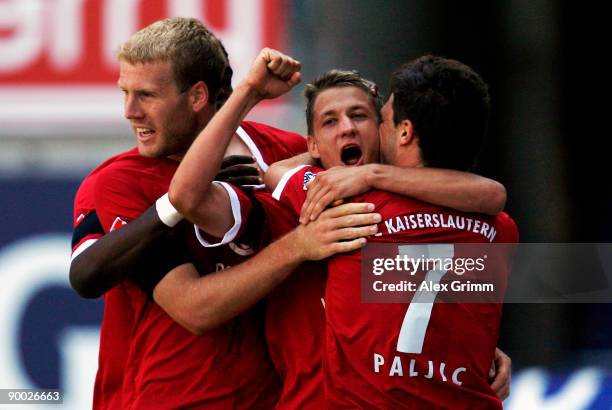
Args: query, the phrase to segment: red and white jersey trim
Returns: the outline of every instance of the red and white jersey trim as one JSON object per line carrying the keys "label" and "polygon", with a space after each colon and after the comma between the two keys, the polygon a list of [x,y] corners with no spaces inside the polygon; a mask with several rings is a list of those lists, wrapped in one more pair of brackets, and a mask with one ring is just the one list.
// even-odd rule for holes
{"label": "red and white jersey trim", "polygon": [[300,165],[296,167],[285,172],[273,192],[272,197],[277,200],[279,200],[290,178],[295,174],[305,167],[310,165]]}
{"label": "red and white jersey trim", "polygon": [[240,138],[247,146],[253,155],[257,163],[260,168],[264,173],[268,171],[269,165],[265,161],[261,152],[255,143],[245,130],[240,126],[236,129],[236,133]]}
{"label": "red and white jersey trim", "polygon": [[109,230],[109,232],[115,231],[116,230],[128,224],[126,223],[128,222],[124,221],[121,217],[116,217],[111,226]]}
{"label": "red and white jersey trim", "polygon": [[98,238],[92,238],[84,241],[75,248],[72,253],[71,258],[71,262],[79,255],[96,242]]}
{"label": "red and white jersey trim", "polygon": [[232,186],[224,182],[214,181],[213,183],[217,184],[223,187],[229,195],[233,218],[234,218],[234,224],[225,234],[220,242],[214,243],[208,242],[202,235],[201,231],[197,225],[194,225],[196,237],[203,247],[218,247],[232,242],[236,237],[240,230],[242,223],[241,206],[237,195]]}

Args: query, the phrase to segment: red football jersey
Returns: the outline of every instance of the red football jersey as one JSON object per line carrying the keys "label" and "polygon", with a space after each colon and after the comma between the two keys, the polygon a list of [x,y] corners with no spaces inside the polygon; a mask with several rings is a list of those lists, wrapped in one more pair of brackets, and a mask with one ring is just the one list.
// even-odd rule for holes
{"label": "red football jersey", "polygon": [[[330,408],[394,408],[420,409],[443,408],[501,408],[501,403],[488,385],[488,374],[497,341],[502,305],[489,303],[414,303],[408,316],[409,303],[361,303],[361,260],[359,252],[334,256],[329,263],[325,299],[326,327],[324,365],[326,399]],[[374,203],[383,220],[379,225],[380,236],[372,238],[368,242],[411,243],[443,243],[454,248],[453,243],[484,242],[514,243],[519,239],[514,222],[504,213],[496,217],[463,214],[398,195],[382,192],[373,192],[359,197],[357,201]],[[275,197],[285,200],[298,213],[306,197],[306,185],[322,168],[303,166],[287,173],[274,193]],[[451,225],[440,215],[451,215],[462,218]],[[495,274],[507,276],[507,270]],[[400,340],[400,330],[404,331]]]}
{"label": "red football jersey", "polygon": [[[105,293],[104,298],[105,309],[101,327],[99,358],[94,390],[93,407],[97,409],[115,409],[123,407],[123,388],[124,372],[130,347],[130,336],[135,316],[126,285],[117,286]],[[104,169],[125,154],[121,154],[107,160],[96,168],[85,178],[75,196],[74,209],[74,226],[75,232],[82,231],[73,245],[73,259],[99,238],[104,233],[93,226],[84,226],[93,217],[99,223],[95,210],[94,190],[98,174]]]}
{"label": "red football jersey", "polygon": [[[278,379],[269,359],[263,336],[261,316],[254,310],[200,337],[195,337],[178,325],[129,279],[105,295],[105,313],[101,335],[100,365],[96,382],[94,408],[174,408],[184,406],[211,406],[215,408],[247,408],[272,406],[278,396]],[[140,156],[135,149],[118,156],[95,175],[94,207],[105,230],[113,230],[136,218],[165,193],[178,163],[167,159],[148,159]],[[305,151],[305,141],[301,136],[254,123],[247,122],[236,132],[249,148],[262,169],[266,169],[269,164]],[[217,251],[206,255],[206,260],[198,265],[202,273],[235,263],[232,259],[224,260],[226,254],[236,254],[228,247],[222,247]],[[123,380],[123,397],[116,385]],[[102,363],[113,363],[107,367]]]}
{"label": "red football jersey", "polygon": [[[268,295],[266,302],[266,337],[272,359],[283,380],[283,388],[277,409],[319,409],[325,407],[322,378],[322,348],[324,325],[323,295],[325,283],[325,266],[320,263],[301,264],[292,274]],[[263,192],[255,192],[254,197],[262,206],[266,221],[266,229],[263,233],[261,246],[265,246],[270,240],[282,236],[297,225],[298,216],[286,201],[277,202],[270,194]],[[239,215],[240,224],[247,225],[254,219],[263,219],[261,215],[253,211],[253,203],[249,197],[231,185],[225,184],[226,189],[233,188],[234,195],[230,194],[234,215]],[[234,226],[234,232],[240,232],[244,226]]]}
{"label": "red football jersey", "polygon": [[[328,278],[326,290],[327,310],[326,348],[325,352],[326,386],[330,406],[336,408],[352,408],[356,406],[405,409],[431,409],[436,408],[481,409],[501,408],[501,402],[491,389],[488,380],[488,372],[492,362],[497,341],[501,316],[501,303],[435,303],[435,295],[431,303],[414,302],[418,292],[413,295],[413,303],[361,303],[361,252],[332,257],[328,265]],[[463,243],[513,243],[518,241],[518,233],[513,220],[503,213],[495,217],[457,212],[398,195],[381,192],[372,192],[355,200],[374,203],[383,220],[379,225],[380,237],[370,238],[369,242],[410,243],[440,243],[445,256],[458,256]],[[507,278],[510,260],[506,259],[487,267],[487,274]],[[422,272],[417,277],[421,284],[430,278],[430,272]]]}
{"label": "red football jersey", "polygon": [[[303,265],[298,269],[268,297],[267,332],[270,347],[276,355],[283,357],[277,361],[291,364],[292,368],[286,370],[287,378],[293,378],[292,382],[285,382],[287,399],[285,408],[324,408],[326,404],[323,386],[322,354],[325,324],[325,291],[326,269],[324,264],[311,262]],[[297,222],[306,193],[303,187],[320,168],[308,166],[299,166],[284,175],[271,196],[289,209],[292,219]],[[291,179],[297,184],[288,183]],[[299,172],[298,178],[293,176]]]}

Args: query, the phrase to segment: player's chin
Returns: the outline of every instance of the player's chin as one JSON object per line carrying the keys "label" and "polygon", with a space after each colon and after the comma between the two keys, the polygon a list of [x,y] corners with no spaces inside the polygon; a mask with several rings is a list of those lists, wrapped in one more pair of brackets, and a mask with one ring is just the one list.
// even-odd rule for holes
{"label": "player's chin", "polygon": [[162,156],[163,154],[163,150],[159,147],[157,145],[151,144],[146,144],[138,143],[138,150],[139,154],[147,158],[158,158]]}

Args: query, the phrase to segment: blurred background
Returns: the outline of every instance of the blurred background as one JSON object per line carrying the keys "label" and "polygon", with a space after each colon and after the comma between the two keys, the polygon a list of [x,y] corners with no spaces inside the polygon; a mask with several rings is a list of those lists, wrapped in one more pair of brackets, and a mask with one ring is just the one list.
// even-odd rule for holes
{"label": "blurred background", "polygon": [[[378,83],[386,95],[388,75],[398,65],[427,52],[454,58],[474,67],[490,85],[493,111],[488,141],[476,172],[500,180],[508,189],[507,211],[517,220],[523,242],[612,242],[612,199],[608,179],[607,148],[609,96],[606,13],[587,3],[545,0],[485,1],[308,0],[0,0],[0,293],[0,388],[61,388],[65,393],[65,408],[90,408],[93,380],[97,365],[98,330],[103,302],[78,299],[67,283],[73,199],[81,179],[104,158],[133,147],[133,137],[122,114],[122,95],[116,88],[117,66],[113,52],[131,33],[158,19],[176,15],[199,17],[225,42],[237,79],[241,78],[262,46],[277,47],[301,59],[306,82],[330,68],[357,69]],[[499,346],[513,358],[513,392],[505,407],[511,409],[612,409],[612,304],[506,304]],[[304,133],[302,87],[288,97],[257,108],[250,118]]]}

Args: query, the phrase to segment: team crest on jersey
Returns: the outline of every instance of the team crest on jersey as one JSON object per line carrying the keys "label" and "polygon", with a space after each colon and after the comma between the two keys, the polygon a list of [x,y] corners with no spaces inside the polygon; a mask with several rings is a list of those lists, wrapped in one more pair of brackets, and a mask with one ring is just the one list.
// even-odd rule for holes
{"label": "team crest on jersey", "polygon": [[304,173],[303,182],[303,189],[305,190],[309,189],[307,187],[307,184],[311,182],[316,176],[316,174],[310,171],[308,171]]}
{"label": "team crest on jersey", "polygon": [[117,217],[111,226],[110,231],[111,232],[124,226],[127,225],[127,222],[126,222],[119,217]]}

